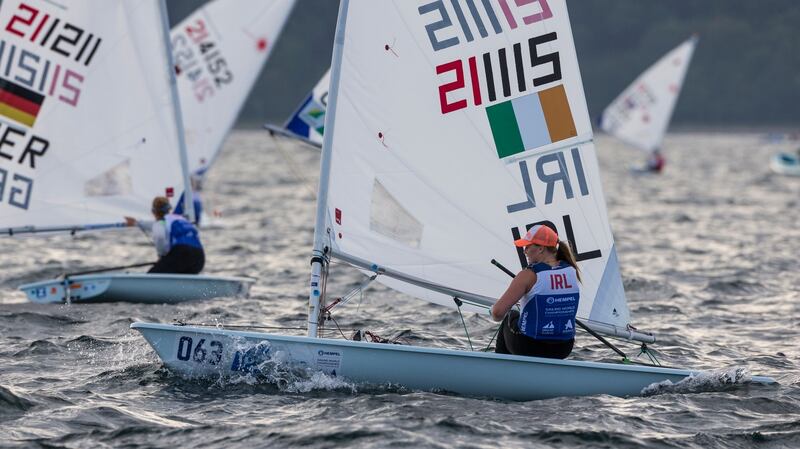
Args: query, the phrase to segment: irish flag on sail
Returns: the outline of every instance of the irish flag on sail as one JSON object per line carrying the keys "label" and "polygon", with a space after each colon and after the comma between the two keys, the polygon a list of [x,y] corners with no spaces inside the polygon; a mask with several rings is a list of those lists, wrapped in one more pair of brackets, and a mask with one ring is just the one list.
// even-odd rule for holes
{"label": "irish flag on sail", "polygon": [[486,110],[498,156],[502,158],[577,136],[577,133],[563,85],[559,85],[535,93],[526,95],[487,107]]}

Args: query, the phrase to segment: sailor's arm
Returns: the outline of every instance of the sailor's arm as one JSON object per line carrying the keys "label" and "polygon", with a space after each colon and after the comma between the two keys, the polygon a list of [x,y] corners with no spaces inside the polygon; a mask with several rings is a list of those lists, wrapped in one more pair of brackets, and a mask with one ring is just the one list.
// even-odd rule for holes
{"label": "sailor's arm", "polygon": [[163,221],[145,220],[139,220],[126,216],[125,218],[127,226],[137,226],[144,232],[150,235],[156,248],[157,254],[160,257],[164,256],[169,250],[169,241],[166,230],[166,226]]}
{"label": "sailor's arm", "polygon": [[491,312],[492,318],[496,321],[502,321],[507,312],[520,300],[533,285],[536,281],[536,274],[530,270],[526,269],[519,272],[513,280],[505,292],[492,307]]}

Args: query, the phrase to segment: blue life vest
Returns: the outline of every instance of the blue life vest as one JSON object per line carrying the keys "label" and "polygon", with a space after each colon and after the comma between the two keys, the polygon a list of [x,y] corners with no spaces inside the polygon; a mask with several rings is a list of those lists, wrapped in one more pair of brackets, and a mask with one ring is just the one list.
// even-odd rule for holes
{"label": "blue life vest", "polygon": [[199,233],[196,227],[182,216],[175,214],[169,214],[165,216],[166,228],[169,234],[170,249],[178,245],[185,245],[202,249],[202,245],[199,238]]}
{"label": "blue life vest", "polygon": [[[200,224],[200,220],[202,215],[203,206],[202,201],[198,192],[193,192],[193,202],[195,217],[195,223]],[[175,208],[174,213],[180,215],[185,215],[184,206],[184,194],[182,193]]]}
{"label": "blue life vest", "polygon": [[520,332],[531,338],[545,340],[570,340],[575,338],[575,320],[578,308],[580,293],[576,270],[563,260],[558,267],[553,267],[544,263],[532,264],[527,267],[537,274],[537,281],[531,289],[520,301],[521,311],[518,325]]}

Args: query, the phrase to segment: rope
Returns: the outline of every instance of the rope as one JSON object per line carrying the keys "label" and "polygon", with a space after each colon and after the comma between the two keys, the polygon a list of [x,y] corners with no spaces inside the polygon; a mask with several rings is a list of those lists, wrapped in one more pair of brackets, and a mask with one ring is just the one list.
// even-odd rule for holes
{"label": "rope", "polygon": [[470,350],[474,351],[473,345],[472,345],[470,336],[464,319],[461,310],[462,301],[457,298],[458,297],[453,297],[453,299],[456,305],[457,305],[457,309],[462,323],[464,327],[465,333],[468,339]]}
{"label": "rope", "polygon": [[307,177],[301,174],[293,160],[289,157],[288,153],[284,150],[283,145],[281,142],[284,139],[278,138],[273,139],[276,143],[275,147],[284,159],[288,166],[290,170],[297,180],[301,182],[306,189],[316,198],[317,192],[316,193],[312,187],[313,183]]}
{"label": "rope", "polygon": [[643,342],[641,346],[639,355],[646,354],[654,366],[662,366],[655,356],[649,349],[646,344],[646,343]]}
{"label": "rope", "polygon": [[348,340],[348,339],[339,326],[338,323],[329,311],[328,314],[328,318],[333,321],[337,329],[341,335],[342,335],[343,339]]}
{"label": "rope", "polygon": [[488,352],[489,349],[492,343],[499,333],[502,327],[502,322],[501,324],[497,329],[493,335],[489,342],[484,350],[484,352]]}
{"label": "rope", "polygon": [[325,263],[322,263],[322,282],[321,289],[320,302],[319,306],[321,311],[320,316],[315,318],[319,320],[318,332],[320,329],[324,329],[324,320],[320,320],[325,303],[326,297],[327,283],[329,271],[329,259],[326,252],[323,256],[325,259]]}

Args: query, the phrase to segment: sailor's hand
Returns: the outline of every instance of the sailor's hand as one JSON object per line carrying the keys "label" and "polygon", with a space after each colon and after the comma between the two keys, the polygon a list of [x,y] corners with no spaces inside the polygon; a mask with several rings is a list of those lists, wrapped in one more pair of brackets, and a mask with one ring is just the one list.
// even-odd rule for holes
{"label": "sailor's hand", "polygon": [[137,221],[135,218],[127,216],[125,216],[125,222],[127,226],[132,227],[130,226],[135,226],[137,225]]}

